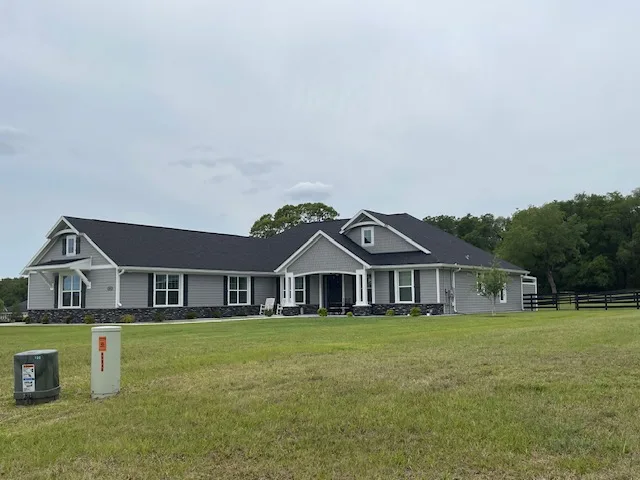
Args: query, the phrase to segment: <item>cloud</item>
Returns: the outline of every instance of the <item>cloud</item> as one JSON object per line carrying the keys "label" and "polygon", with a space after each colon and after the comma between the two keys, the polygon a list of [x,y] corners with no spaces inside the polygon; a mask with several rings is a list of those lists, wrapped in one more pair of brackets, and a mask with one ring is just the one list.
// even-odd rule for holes
{"label": "cloud", "polygon": [[331,195],[332,186],[319,182],[300,182],[287,190],[285,193],[287,197],[293,200],[318,201],[324,200],[330,197]]}
{"label": "cloud", "polygon": [[230,175],[226,174],[217,174],[219,175],[214,175],[207,179],[207,183],[212,184],[219,184],[230,178]]}
{"label": "cloud", "polygon": [[23,131],[13,127],[5,125],[0,125],[0,155],[7,156],[12,156],[17,154],[24,150],[27,136]]}
{"label": "cloud", "polygon": [[248,160],[237,157],[221,157],[219,158],[202,158],[184,159],[170,163],[170,165],[175,165],[187,168],[192,168],[195,166],[201,166],[209,168],[216,168],[226,166],[230,166],[234,168],[241,174],[246,177],[253,177],[267,175],[277,169],[283,163],[275,160]]}

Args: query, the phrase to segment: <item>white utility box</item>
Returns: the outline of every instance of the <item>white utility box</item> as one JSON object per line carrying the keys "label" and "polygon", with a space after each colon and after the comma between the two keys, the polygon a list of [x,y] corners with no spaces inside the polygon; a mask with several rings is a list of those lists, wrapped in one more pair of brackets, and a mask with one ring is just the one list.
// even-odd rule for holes
{"label": "white utility box", "polygon": [[120,389],[121,338],[121,326],[101,326],[92,328],[92,346],[91,369],[91,395],[93,399],[105,398],[117,394]]}

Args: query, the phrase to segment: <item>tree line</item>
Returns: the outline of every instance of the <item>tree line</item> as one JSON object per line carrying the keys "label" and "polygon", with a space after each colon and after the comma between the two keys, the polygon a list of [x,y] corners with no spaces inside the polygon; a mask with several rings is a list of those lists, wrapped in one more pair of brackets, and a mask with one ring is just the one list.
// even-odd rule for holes
{"label": "tree line", "polygon": [[[569,200],[555,201],[517,211],[507,218],[487,213],[478,217],[470,214],[460,217],[448,215],[427,216],[423,220],[459,237],[469,243],[528,270],[538,278],[540,292],[575,291],[602,291],[640,288],[640,187],[627,196],[617,191],[603,195],[580,193]],[[304,203],[297,205],[284,205],[273,214],[265,214],[256,221],[250,231],[251,236],[266,238],[303,222],[332,220],[338,218],[338,211],[322,203]]]}

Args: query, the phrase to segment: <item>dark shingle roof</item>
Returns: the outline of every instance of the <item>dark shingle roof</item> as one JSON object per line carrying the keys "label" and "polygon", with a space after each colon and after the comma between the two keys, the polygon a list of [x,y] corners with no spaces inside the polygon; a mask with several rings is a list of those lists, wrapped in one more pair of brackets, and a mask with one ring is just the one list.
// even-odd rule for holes
{"label": "dark shingle roof", "polygon": [[[268,239],[150,226],[69,217],[65,217],[76,229],[88,235],[108,257],[120,266],[155,267],[212,270],[272,272],[320,229],[338,243],[371,265],[408,265],[442,263],[475,266],[490,266],[494,256],[407,214],[388,215],[369,212],[381,221],[391,226],[430,251],[430,256],[420,251],[379,254],[371,254],[339,231],[348,219],[302,224]],[[523,270],[519,267],[504,261],[499,261],[503,268]]]}
{"label": "dark shingle roof", "polygon": [[38,265],[36,266],[46,266],[63,265],[77,262],[81,260],[85,260],[88,258],[86,257],[77,258],[73,258],[57,260],[52,260],[36,264]]}

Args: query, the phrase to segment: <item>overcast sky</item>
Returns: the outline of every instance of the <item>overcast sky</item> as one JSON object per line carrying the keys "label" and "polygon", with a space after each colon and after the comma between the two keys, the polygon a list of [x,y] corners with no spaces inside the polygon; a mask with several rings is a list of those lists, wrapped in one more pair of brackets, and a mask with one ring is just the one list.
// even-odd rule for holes
{"label": "overcast sky", "polygon": [[43,243],[46,232],[62,214],[243,234],[259,215],[289,202],[323,200],[348,217],[363,207],[388,213],[405,211],[417,216],[492,212],[507,215],[516,209],[581,192],[630,191],[640,185],[639,129],[640,121],[640,2],[588,0],[420,0],[320,1],[112,0],[108,2],[0,0],[0,189],[3,211],[0,239],[0,276],[15,276]]}

